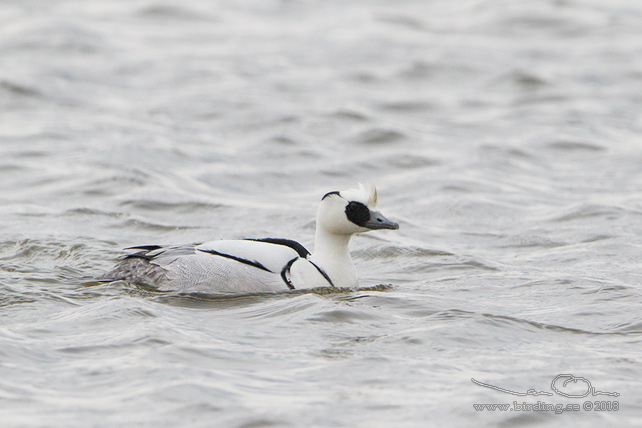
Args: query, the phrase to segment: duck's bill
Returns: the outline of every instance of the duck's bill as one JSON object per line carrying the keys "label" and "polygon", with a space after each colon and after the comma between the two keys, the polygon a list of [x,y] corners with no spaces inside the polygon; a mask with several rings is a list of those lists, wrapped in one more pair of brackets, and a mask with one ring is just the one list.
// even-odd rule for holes
{"label": "duck's bill", "polygon": [[386,229],[395,230],[399,229],[399,224],[388,219],[384,216],[378,211],[370,211],[370,219],[363,226],[367,228],[373,230]]}

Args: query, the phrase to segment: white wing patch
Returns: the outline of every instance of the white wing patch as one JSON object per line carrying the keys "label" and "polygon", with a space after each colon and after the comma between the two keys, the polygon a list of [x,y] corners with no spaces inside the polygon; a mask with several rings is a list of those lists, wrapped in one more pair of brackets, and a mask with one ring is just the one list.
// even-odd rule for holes
{"label": "white wing patch", "polygon": [[165,267],[169,281],[158,289],[176,291],[230,293],[275,292],[284,291],[288,288],[278,273],[272,273],[262,269],[227,258],[198,251],[192,255],[178,258]]}

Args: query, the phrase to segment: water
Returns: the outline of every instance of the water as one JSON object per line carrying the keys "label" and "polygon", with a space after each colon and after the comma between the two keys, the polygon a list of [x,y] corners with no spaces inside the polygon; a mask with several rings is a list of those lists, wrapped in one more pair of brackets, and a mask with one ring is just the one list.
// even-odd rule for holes
{"label": "water", "polygon": [[[636,1],[439,1],[365,2],[269,1],[263,2],[57,1],[0,2],[0,418],[3,427],[212,426],[399,426],[638,426],[642,423],[641,370],[642,126],[642,6]],[[157,293],[125,284],[82,285],[81,277],[105,273],[131,245],[195,242],[206,239],[279,236],[312,245],[316,205],[323,194],[368,180],[378,184],[381,210],[402,228],[356,237],[351,245],[363,288],[351,291],[229,297]],[[470,379],[515,392],[552,392],[551,382],[560,373],[586,378],[597,391],[617,392],[619,396],[514,395],[475,384]],[[535,404],[539,401],[552,406],[618,401],[618,410],[594,411],[476,410],[474,404]],[[581,390],[582,380],[566,387]]]}

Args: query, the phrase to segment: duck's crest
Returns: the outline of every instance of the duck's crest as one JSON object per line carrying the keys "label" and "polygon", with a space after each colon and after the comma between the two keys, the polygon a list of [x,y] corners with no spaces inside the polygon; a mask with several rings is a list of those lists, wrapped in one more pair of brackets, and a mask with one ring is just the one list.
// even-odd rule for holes
{"label": "duck's crest", "polygon": [[[368,181],[365,186],[358,182],[358,187],[341,191],[339,195],[350,201],[355,201],[360,202],[367,206],[371,209],[376,209],[377,205],[377,192],[375,186]],[[331,194],[335,194],[338,192],[332,192],[325,195],[327,196]]]}
{"label": "duck's crest", "polygon": [[369,208],[374,209],[377,207],[378,202],[377,191],[375,185],[369,182],[366,182],[365,186],[359,182],[358,192],[362,195],[363,200]]}
{"label": "duck's crest", "polygon": [[375,185],[369,182],[367,182],[365,188],[368,194],[368,201],[367,205],[372,209],[376,208],[378,204],[378,200],[377,191]]}

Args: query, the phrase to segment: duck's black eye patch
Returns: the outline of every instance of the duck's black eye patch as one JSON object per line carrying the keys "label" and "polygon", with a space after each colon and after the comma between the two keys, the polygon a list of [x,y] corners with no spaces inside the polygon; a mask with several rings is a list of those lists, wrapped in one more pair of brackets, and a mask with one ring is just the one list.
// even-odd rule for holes
{"label": "duck's black eye patch", "polygon": [[345,211],[348,219],[359,226],[364,227],[366,223],[370,218],[370,212],[367,206],[359,202],[351,201],[346,207]]}

